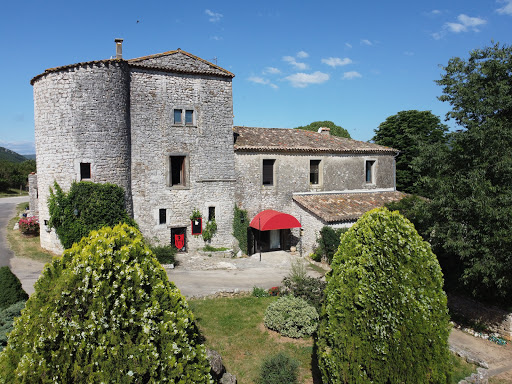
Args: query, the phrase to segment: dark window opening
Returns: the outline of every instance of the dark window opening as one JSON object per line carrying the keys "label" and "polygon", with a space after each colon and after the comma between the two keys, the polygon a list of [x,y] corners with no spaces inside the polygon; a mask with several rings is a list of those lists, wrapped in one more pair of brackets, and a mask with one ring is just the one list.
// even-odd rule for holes
{"label": "dark window opening", "polygon": [[365,171],[366,175],[366,183],[373,183],[374,173],[374,169],[375,161],[373,160],[367,160],[365,164],[366,164],[365,168],[367,169]]}
{"label": "dark window opening", "polygon": [[268,185],[272,186],[274,184],[273,179],[274,181],[274,166],[275,160],[273,159],[266,159],[264,160],[263,161],[263,176],[262,174],[263,185]]}
{"label": "dark window opening", "polygon": [[86,179],[90,179],[91,177],[91,164],[89,163],[80,163],[80,178],[81,180]]}
{"label": "dark window opening", "polygon": [[319,184],[319,170],[320,160],[310,160],[310,183],[315,185]]}
{"label": "dark window opening", "polygon": [[189,125],[193,124],[193,110],[186,110],[185,113],[185,124]]}
{"label": "dark window opening", "polygon": [[215,207],[209,207],[208,210],[208,221],[215,221]]}
{"label": "dark window opening", "polygon": [[185,185],[185,156],[170,156],[170,176],[171,186],[178,185]]}
{"label": "dark window opening", "polygon": [[180,109],[174,109],[174,124],[181,124],[182,122],[182,110]]}
{"label": "dark window opening", "polygon": [[159,224],[165,224],[166,222],[166,209],[159,209]]}

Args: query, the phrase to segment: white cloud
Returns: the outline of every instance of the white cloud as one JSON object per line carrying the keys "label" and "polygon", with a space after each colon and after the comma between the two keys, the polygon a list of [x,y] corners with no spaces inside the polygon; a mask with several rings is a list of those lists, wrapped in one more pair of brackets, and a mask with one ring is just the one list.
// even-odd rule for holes
{"label": "white cloud", "polygon": [[215,36],[211,36],[210,39],[213,40],[218,41],[222,40],[222,37],[221,37],[214,35]]}
{"label": "white cloud", "polygon": [[342,66],[347,65],[352,63],[352,60],[349,58],[343,58],[343,59],[335,57],[330,57],[326,59],[321,59],[321,62],[328,65],[332,67]]}
{"label": "white cloud", "polygon": [[304,51],[301,51],[297,53],[296,57],[299,58],[308,58],[309,56],[309,54],[308,53]]}
{"label": "white cloud", "polygon": [[434,15],[438,15],[442,13],[440,10],[435,9],[431,11],[430,14]]}
{"label": "white cloud", "polygon": [[342,79],[347,80],[351,80],[357,78],[361,78],[362,76],[359,72],[355,71],[348,71],[350,72],[345,72]]}
{"label": "white cloud", "polygon": [[220,21],[223,16],[222,14],[214,12],[208,9],[206,9],[205,12],[205,14],[209,16],[209,21],[212,22],[216,22]]}
{"label": "white cloud", "polygon": [[0,140],[0,146],[6,148],[23,155],[31,154],[35,154],[35,146],[34,142],[28,141],[6,141]]}
{"label": "white cloud", "polygon": [[301,73],[297,73],[286,77],[285,80],[289,81],[293,87],[300,88],[304,88],[312,84],[320,84],[325,82],[329,79],[329,75],[325,73],[319,72],[321,71],[317,71],[311,74]]}
{"label": "white cloud", "polygon": [[362,39],[361,42],[361,44],[371,46],[374,44],[369,40],[367,39]]}
{"label": "white cloud", "polygon": [[284,56],[282,60],[292,65],[297,69],[300,70],[305,70],[309,68],[307,64],[305,63],[295,61],[297,60],[292,56]]}
{"label": "white cloud", "polygon": [[458,23],[445,23],[445,27],[450,31],[455,33],[466,32],[471,29],[476,32],[479,32],[478,26],[487,24],[487,21],[481,18],[477,17],[471,17],[465,14],[461,14],[457,17]]}
{"label": "white cloud", "polygon": [[352,45],[349,43],[345,43],[345,46],[349,48],[352,48]]}
{"label": "white cloud", "polygon": [[512,15],[512,0],[500,0],[497,2],[501,3],[505,3],[505,5],[501,8],[497,9],[496,11],[501,14]]}
{"label": "white cloud", "polygon": [[263,74],[280,74],[281,72],[278,68],[272,67],[266,67],[263,72]]}
{"label": "white cloud", "polygon": [[268,85],[274,89],[278,89],[278,86],[270,82],[270,80],[257,76],[252,76],[248,78],[249,81],[254,83],[257,84]]}
{"label": "white cloud", "polygon": [[414,52],[409,51],[405,51],[404,54],[404,55],[409,56],[414,56]]}

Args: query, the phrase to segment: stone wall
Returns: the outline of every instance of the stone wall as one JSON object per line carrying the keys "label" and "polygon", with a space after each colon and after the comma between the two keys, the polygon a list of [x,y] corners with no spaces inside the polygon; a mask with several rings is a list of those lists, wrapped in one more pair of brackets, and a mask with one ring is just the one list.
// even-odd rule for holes
{"label": "stone wall", "polygon": [[110,182],[125,188],[127,208],[131,212],[130,177],[129,79],[129,68],[126,62],[106,61],[78,65],[47,73],[34,82],[34,107],[36,154],[38,173],[39,206],[41,229],[41,246],[59,254],[62,248],[55,232],[45,225],[49,219],[48,205],[49,190],[56,181],[66,192],[73,181],[80,181],[80,163],[91,163],[91,181],[103,183]]}
{"label": "stone wall", "polygon": [[31,211],[32,215],[37,216],[39,215],[38,200],[38,192],[37,175],[38,174],[32,173],[28,176],[29,192],[29,210]]}
{"label": "stone wall", "polygon": [[[237,151],[235,155],[235,160],[237,183],[235,198],[242,208],[247,210],[250,220],[262,210],[273,209],[287,213],[291,213],[294,209],[294,204],[292,199],[293,193],[315,191],[343,191],[354,190],[394,188],[394,156],[386,155],[316,155],[300,153],[294,154],[256,153]],[[275,159],[274,168],[274,185],[268,186],[262,184],[262,165],[263,159]],[[321,160],[320,167],[320,185],[310,185],[310,160]],[[365,181],[365,160],[375,160],[375,183],[369,185]]]}
{"label": "stone wall", "polygon": [[[215,207],[217,233],[212,240],[212,245],[231,247],[233,243],[232,230],[235,184],[232,120],[233,116],[231,78],[168,73],[132,67],[131,84],[131,112],[132,182],[134,217],[144,235],[155,243],[169,244],[172,227],[187,227],[187,249],[195,249],[205,246],[202,238],[191,235],[190,215],[196,207],[202,214],[204,227],[208,217],[208,207]],[[170,186],[170,156],[185,156],[185,185]],[[173,109],[194,110],[194,124],[174,123]],[[166,224],[159,224],[159,209],[166,209]]]}

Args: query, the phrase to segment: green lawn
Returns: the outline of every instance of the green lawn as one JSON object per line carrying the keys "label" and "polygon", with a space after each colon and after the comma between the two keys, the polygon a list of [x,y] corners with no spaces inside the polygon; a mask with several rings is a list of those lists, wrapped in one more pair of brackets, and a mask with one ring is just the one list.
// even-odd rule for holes
{"label": "green lawn", "polygon": [[311,359],[313,348],[313,342],[312,338],[296,340],[283,337],[273,332],[267,331],[263,325],[263,315],[266,308],[277,297],[256,298],[252,297],[200,299],[189,300],[190,307],[195,315],[201,331],[206,339],[205,343],[207,347],[220,353],[227,371],[237,376],[238,383],[255,383],[259,375],[259,370],[262,362],[267,356],[283,351],[300,363],[299,374],[301,383],[312,383],[311,364]]}

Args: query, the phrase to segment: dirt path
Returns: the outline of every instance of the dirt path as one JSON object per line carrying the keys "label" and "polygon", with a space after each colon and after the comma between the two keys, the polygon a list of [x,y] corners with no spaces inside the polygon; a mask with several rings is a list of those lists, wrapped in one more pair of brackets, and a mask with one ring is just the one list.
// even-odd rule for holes
{"label": "dirt path", "polygon": [[450,347],[453,351],[458,353],[472,361],[487,365],[488,369],[487,376],[502,380],[503,383],[507,382],[512,383],[512,346],[510,342],[505,346],[501,346],[487,340],[472,336],[458,329],[453,329],[449,338]]}

